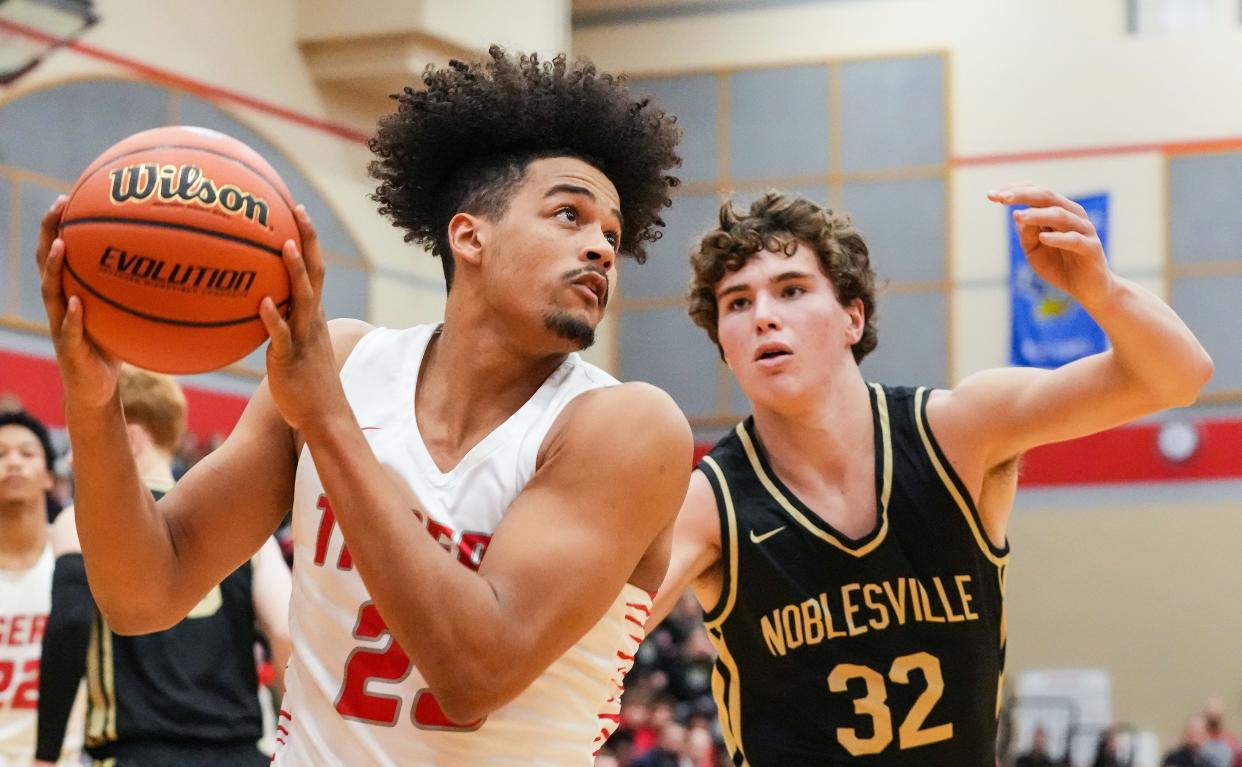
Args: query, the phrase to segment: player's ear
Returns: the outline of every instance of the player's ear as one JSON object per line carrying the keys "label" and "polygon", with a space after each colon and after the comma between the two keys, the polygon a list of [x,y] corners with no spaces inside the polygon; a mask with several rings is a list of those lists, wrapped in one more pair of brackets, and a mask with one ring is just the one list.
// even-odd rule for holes
{"label": "player's ear", "polygon": [[448,227],[448,241],[454,260],[477,265],[481,263],[486,244],[490,238],[490,223],[484,218],[469,213],[459,212],[450,221]]}
{"label": "player's ear", "polygon": [[846,329],[846,335],[849,346],[852,346],[861,340],[865,327],[865,311],[861,299],[855,298],[848,304],[843,306],[849,318],[849,323]]}

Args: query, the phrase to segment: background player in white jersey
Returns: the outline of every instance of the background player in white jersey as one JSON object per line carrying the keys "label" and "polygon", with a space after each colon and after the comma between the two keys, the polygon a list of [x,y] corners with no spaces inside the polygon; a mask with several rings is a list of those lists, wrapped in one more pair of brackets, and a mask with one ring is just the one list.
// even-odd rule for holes
{"label": "background player in white jersey", "polygon": [[271,337],[265,378],[229,439],[155,504],[131,465],[116,465],[128,448],[116,391],[117,364],[83,337],[81,303],[60,290],[64,245],[55,236],[61,202],[48,213],[38,251],[46,307],[65,386],[78,481],[77,522],[92,590],[114,631],[151,631],[175,623],[220,579],[251,555],[293,508],[296,545],[291,630],[294,644],[277,764],[590,764],[593,749],[615,725],[619,682],[667,564],[669,528],[685,490],[692,443],[688,426],[668,395],[643,384],[620,385],[573,354],[590,343],[611,292],[621,252],[642,259],[667,200],[678,135],[672,119],[588,64],[514,59],[493,47],[489,63],[428,70],[423,89],[407,89],[371,143],[382,213],[443,258],[449,289],[444,325],[392,333],[355,321],[325,323],[319,301],[325,267],[303,209],[298,211],[303,244],[287,243],[283,255],[293,282],[293,306],[286,321],[267,298],[260,308]]}
{"label": "background player in white jersey", "polygon": [[[40,421],[23,412],[0,413],[0,767],[29,767],[35,752],[36,720],[41,663],[42,639],[51,605],[53,563],[45,498],[53,483],[51,468],[54,452],[46,429]],[[82,712],[79,704],[60,755],[64,764],[75,763],[82,740]]]}

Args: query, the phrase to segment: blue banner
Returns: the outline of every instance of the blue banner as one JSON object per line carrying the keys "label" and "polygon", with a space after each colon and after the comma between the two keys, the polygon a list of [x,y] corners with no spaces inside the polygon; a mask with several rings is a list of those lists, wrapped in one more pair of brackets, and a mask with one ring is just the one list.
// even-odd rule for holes
{"label": "blue banner", "polygon": [[[1012,218],[1012,212],[1028,206],[1009,206],[1011,267],[1010,272],[1011,308],[1011,365],[1053,369],[1079,358],[1103,351],[1109,346],[1105,334],[1080,305],[1064,292],[1047,284],[1032,271],[1020,244],[1016,225]],[[1108,194],[1074,199],[1087,211],[1107,255]]]}

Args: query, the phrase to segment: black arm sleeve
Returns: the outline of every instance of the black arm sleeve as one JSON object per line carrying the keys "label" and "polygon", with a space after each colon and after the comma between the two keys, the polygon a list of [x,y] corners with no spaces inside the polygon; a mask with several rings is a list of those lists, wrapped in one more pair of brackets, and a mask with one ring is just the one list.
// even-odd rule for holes
{"label": "black arm sleeve", "polygon": [[82,554],[66,554],[57,558],[54,569],[51,610],[43,639],[39,681],[36,759],[54,762],[59,760],[68,721],[86,665],[91,625],[96,615],[96,604],[89,589]]}

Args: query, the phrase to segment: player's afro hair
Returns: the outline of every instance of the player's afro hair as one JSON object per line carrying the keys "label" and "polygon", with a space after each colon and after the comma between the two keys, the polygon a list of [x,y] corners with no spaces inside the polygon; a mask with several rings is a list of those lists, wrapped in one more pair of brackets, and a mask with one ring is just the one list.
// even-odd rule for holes
{"label": "player's afro hair", "polygon": [[447,68],[428,67],[422,77],[426,89],[407,88],[395,96],[397,111],[381,119],[369,146],[376,157],[370,164],[370,173],[380,183],[372,196],[380,211],[406,232],[405,239],[428,247],[443,260],[446,282],[451,287],[453,261],[447,238],[448,223],[457,212],[502,216],[530,161],[544,157],[573,156],[592,164],[608,177],[619,193],[622,213],[621,252],[642,263],[646,258],[645,244],[661,237],[661,209],[671,204],[669,190],[680,182],[666,172],[681,163],[675,149],[681,135],[674,118],[647,99],[630,94],[625,78],[602,73],[587,61],[569,62],[563,54],[546,63],[533,54],[511,57],[499,46],[491,46],[489,61],[472,65],[454,59]]}

